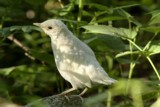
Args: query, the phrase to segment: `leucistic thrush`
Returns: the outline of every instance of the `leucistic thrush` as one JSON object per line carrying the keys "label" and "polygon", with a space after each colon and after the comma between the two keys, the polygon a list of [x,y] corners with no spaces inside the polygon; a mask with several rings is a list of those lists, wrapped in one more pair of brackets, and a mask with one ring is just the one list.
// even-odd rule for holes
{"label": "leucistic thrush", "polygon": [[67,27],[61,20],[55,19],[50,19],[40,23],[35,23],[33,24],[39,27],[49,36],[51,40],[51,44],[54,55],[55,60],[57,68],[62,77],[69,82],[72,86],[73,87],[61,93],[60,95],[64,95],[72,91],[76,90],[80,88],[85,89],[79,94],[82,95],[90,88],[95,84],[100,84],[109,85],[116,82],[116,80],[109,77],[107,73],[101,66],[98,62],[96,58],[94,53],[90,47],[83,42],[78,39]]}

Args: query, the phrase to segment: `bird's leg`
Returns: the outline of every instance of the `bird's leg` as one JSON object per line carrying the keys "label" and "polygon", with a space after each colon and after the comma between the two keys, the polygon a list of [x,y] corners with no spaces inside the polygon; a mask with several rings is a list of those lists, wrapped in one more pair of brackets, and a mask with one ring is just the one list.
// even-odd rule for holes
{"label": "bird's leg", "polygon": [[77,89],[75,88],[71,88],[67,90],[62,92],[63,93],[58,94],[59,96],[63,96],[69,101],[70,101],[68,96],[65,95],[68,94],[68,93],[73,91]]}
{"label": "bird's leg", "polygon": [[84,94],[88,89],[89,88],[85,88],[79,95],[80,96],[84,95]]}
{"label": "bird's leg", "polygon": [[85,88],[79,95],[80,98],[82,102],[84,101],[82,97],[80,96],[84,95],[84,94],[88,89],[89,88]]}
{"label": "bird's leg", "polygon": [[77,89],[75,88],[71,88],[57,95],[61,95],[60,96],[68,94],[68,93],[73,91]]}

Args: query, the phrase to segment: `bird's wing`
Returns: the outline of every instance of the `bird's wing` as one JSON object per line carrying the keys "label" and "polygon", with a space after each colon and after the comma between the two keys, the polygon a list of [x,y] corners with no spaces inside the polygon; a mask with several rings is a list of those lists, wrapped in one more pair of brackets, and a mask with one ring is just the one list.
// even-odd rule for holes
{"label": "bird's wing", "polygon": [[76,43],[73,43],[77,45],[74,45],[78,48],[76,49],[79,49],[84,52],[84,53],[92,56],[95,57],[95,55],[91,48],[86,44],[78,39],[74,36],[74,40],[75,38],[74,42]]}
{"label": "bird's wing", "polygon": [[77,42],[77,47],[79,48],[76,48],[82,51],[80,54],[83,54],[80,56],[83,56],[83,62],[87,62],[85,63],[86,65],[86,72],[89,77],[90,78],[92,82],[96,83],[105,84],[107,85],[115,82],[116,80],[113,79],[109,77],[107,73],[101,66],[98,62],[94,53],[89,46],[79,40],[80,42],[81,43]]}
{"label": "bird's wing", "polygon": [[107,73],[101,66],[98,62],[97,60],[93,60],[91,59],[90,63],[87,67],[86,69],[87,73],[89,76],[89,77],[93,83],[105,84],[106,85],[116,82],[117,81],[109,77]]}

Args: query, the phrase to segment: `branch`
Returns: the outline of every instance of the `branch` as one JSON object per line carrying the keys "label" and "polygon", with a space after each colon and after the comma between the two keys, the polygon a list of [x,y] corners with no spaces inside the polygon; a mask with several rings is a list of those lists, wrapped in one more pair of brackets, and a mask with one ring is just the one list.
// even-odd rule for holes
{"label": "branch", "polygon": [[[83,98],[77,95],[63,96],[54,95],[46,97],[45,97],[35,101],[21,107],[87,107],[89,106],[85,106],[84,104],[87,98]],[[93,104],[92,105],[91,103],[89,107],[106,107],[103,103],[102,105],[102,102],[98,102]]]}
{"label": "branch", "polygon": [[23,50],[25,51],[25,55],[32,60],[33,60],[37,59],[29,54],[30,53],[28,48],[21,43],[20,41],[13,37],[15,36],[11,35],[7,37],[8,39],[12,41]]}

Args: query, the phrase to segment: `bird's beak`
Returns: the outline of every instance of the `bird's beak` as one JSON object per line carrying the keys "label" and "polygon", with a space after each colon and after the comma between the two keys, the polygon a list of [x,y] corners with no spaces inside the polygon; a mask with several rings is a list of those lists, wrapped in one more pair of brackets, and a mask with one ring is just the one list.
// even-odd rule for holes
{"label": "bird's beak", "polygon": [[41,28],[41,23],[34,23],[32,24]]}

